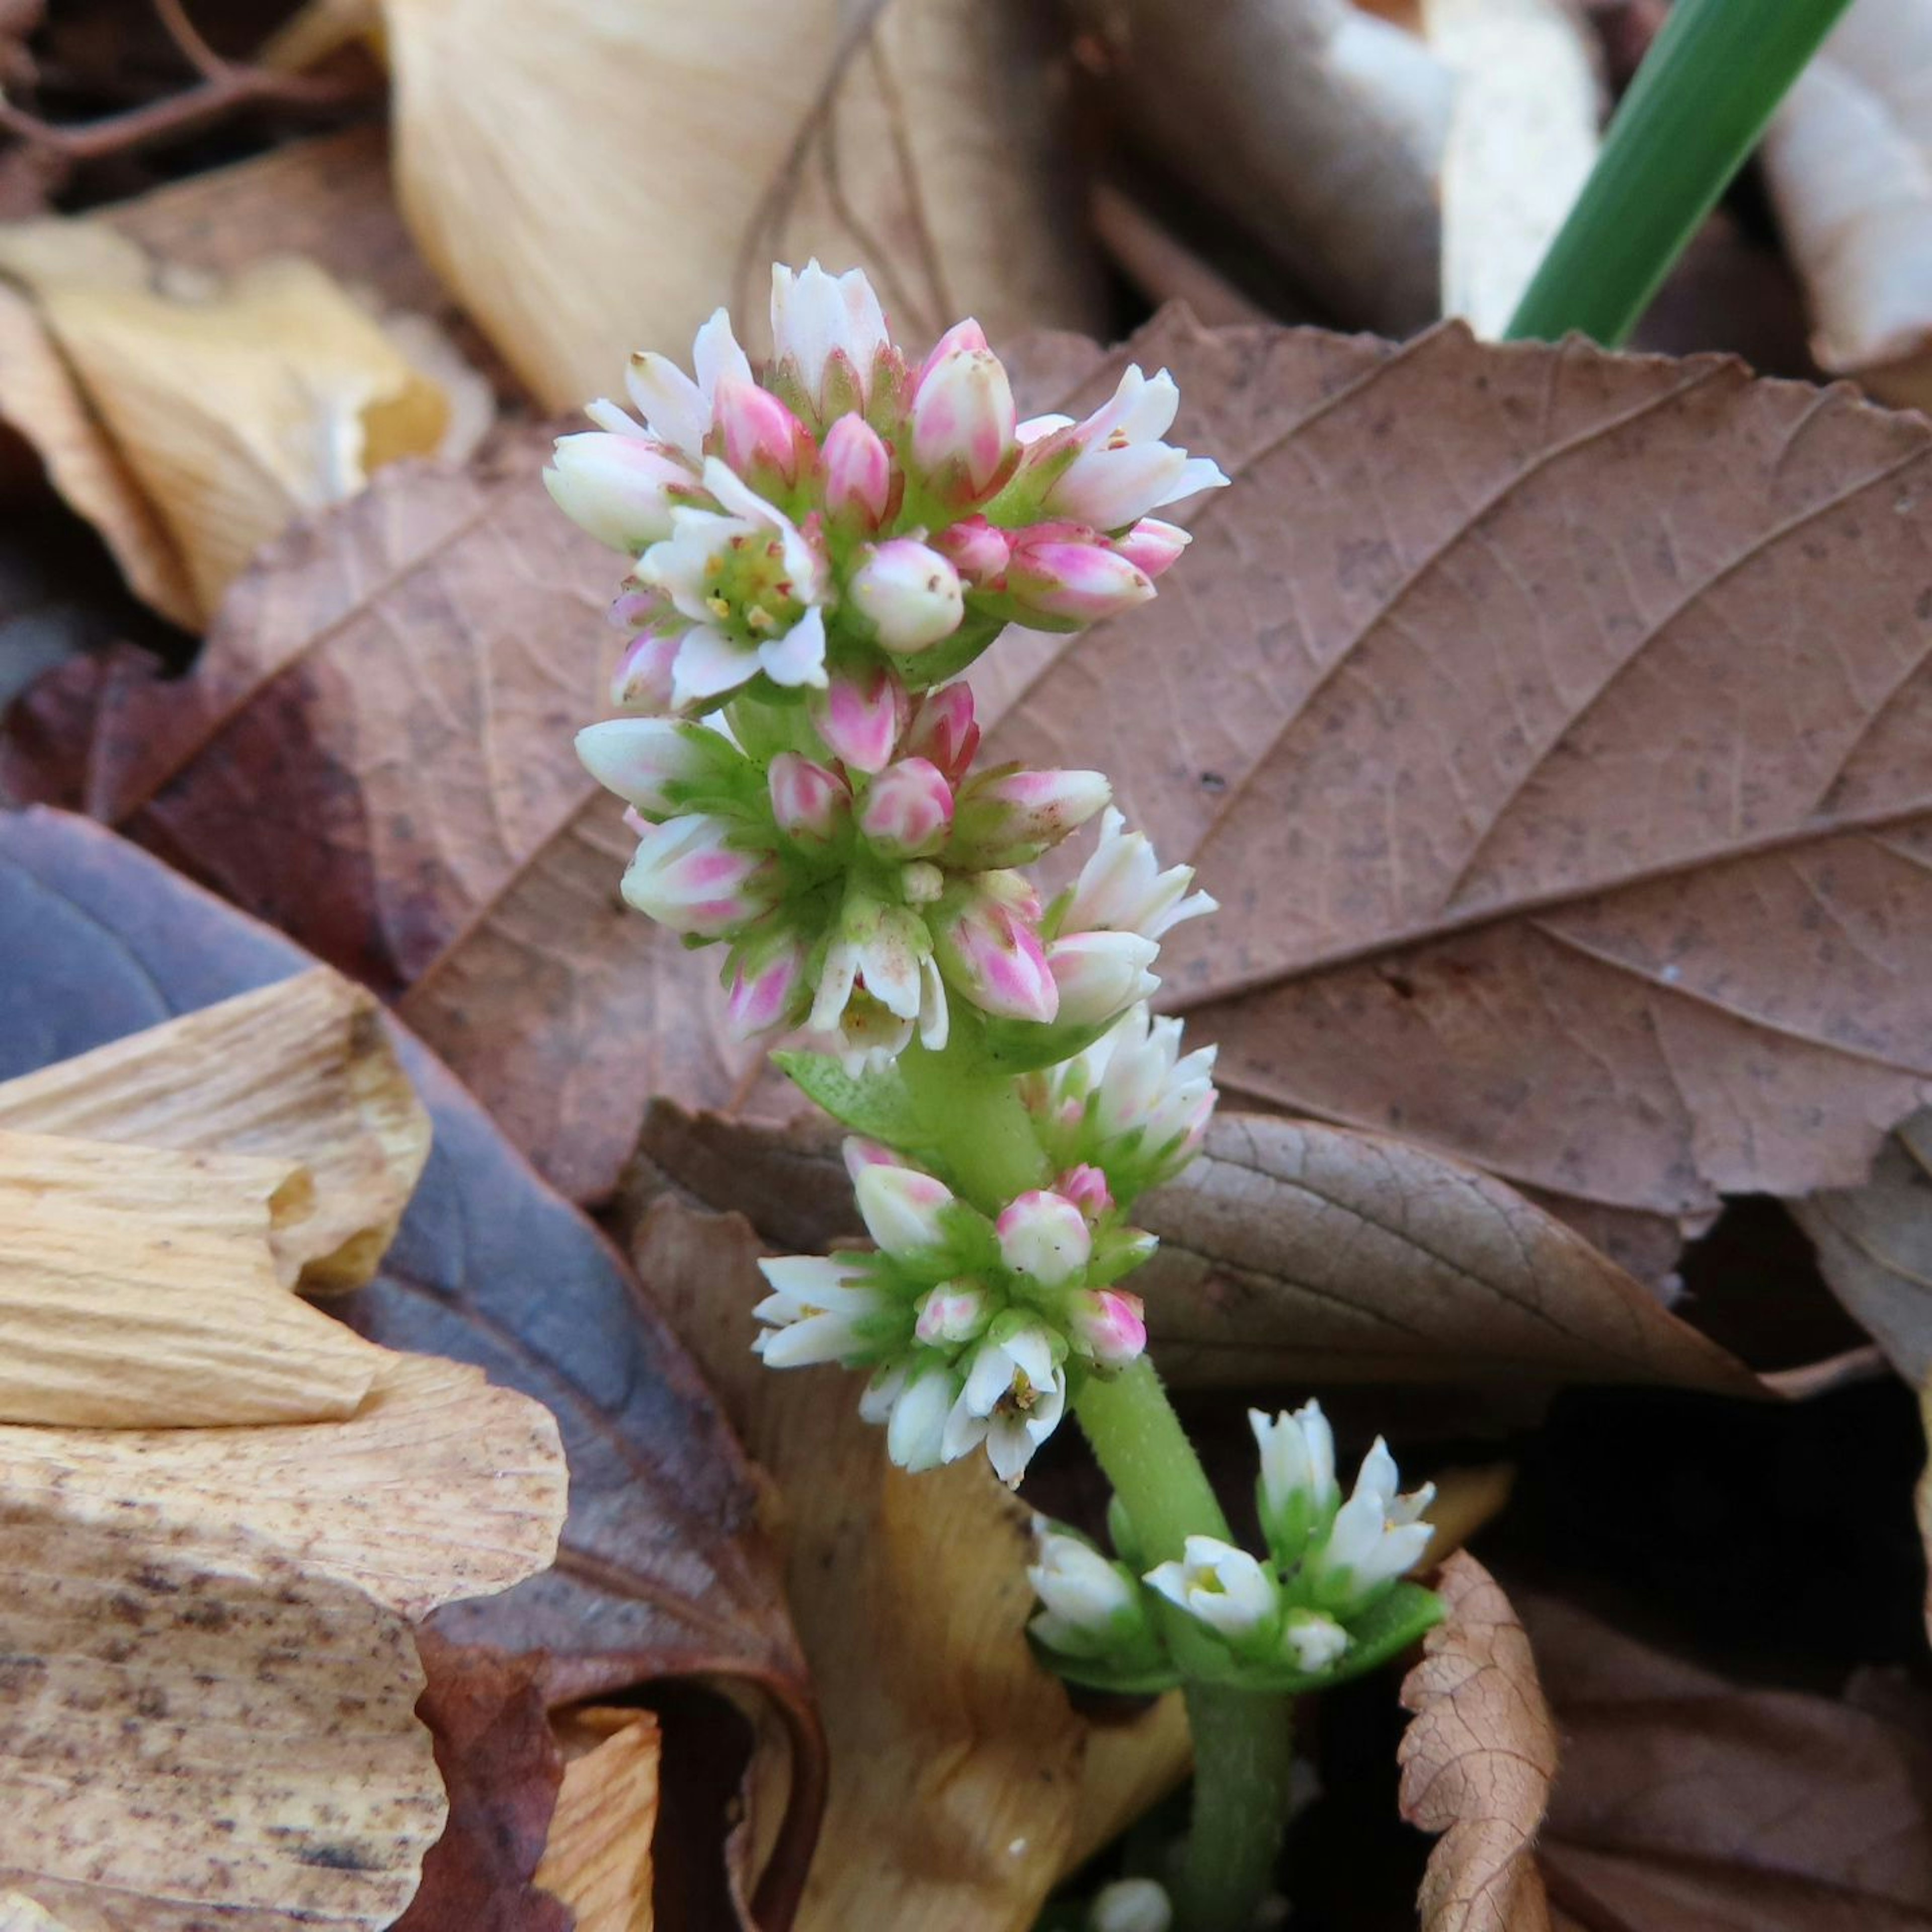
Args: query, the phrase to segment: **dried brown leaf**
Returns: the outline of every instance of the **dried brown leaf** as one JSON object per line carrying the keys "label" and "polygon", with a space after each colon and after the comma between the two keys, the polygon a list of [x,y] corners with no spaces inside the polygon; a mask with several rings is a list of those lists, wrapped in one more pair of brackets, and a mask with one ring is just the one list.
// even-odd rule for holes
{"label": "dried brown leaf", "polygon": [[578,1714],[578,1722],[606,1730],[602,1741],[566,1763],[536,1882],[560,1898],[574,1912],[576,1932],[651,1932],[654,1924],[652,1842],[657,1817],[661,1743],[658,1725],[648,1712],[592,1712]]}
{"label": "dried brown leaf", "polygon": [[170,1151],[0,1130],[0,1416],[8,1423],[171,1430],[195,1425],[316,1423],[352,1415],[369,1390],[384,1354],[286,1292],[277,1277],[271,1227],[284,1202],[303,1211],[310,1184],[298,1166],[250,1156]]}
{"label": "dried brown leaf", "polygon": [[269,1233],[280,1280],[314,1291],[352,1288],[368,1281],[394,1234],[429,1153],[430,1121],[392,1050],[371,997],[338,974],[322,968],[135,1034],[0,1085],[0,1130],[68,1136],[184,1150],[274,1156],[302,1165],[310,1184],[307,1202],[289,1203]]}
{"label": "dried brown leaf", "polygon": [[8,1822],[0,1853],[0,1883],[75,1925],[188,1932],[216,1922],[238,1932],[286,1932],[315,1924],[375,1932],[394,1919],[416,1891],[424,1855],[442,1828],[446,1803],[428,1732],[413,1715],[424,1676],[403,1617],[347,1584],[312,1574],[234,1526],[178,1550],[149,1513],[0,1496],[10,1576],[0,1604],[0,1800]]}
{"label": "dried brown leaf", "polygon": [[1448,1605],[1448,1618],[1425,1639],[1425,1655],[1402,1683],[1402,1701],[1414,1715],[1400,1746],[1402,1815],[1441,1840],[1432,1852],[1418,1902],[1424,1932],[1549,1932],[1550,1912],[1532,1853],[1557,1766],[1557,1741],[1523,1628],[1497,1584],[1473,1558],[1460,1552],[1445,1563],[1436,1586]]}

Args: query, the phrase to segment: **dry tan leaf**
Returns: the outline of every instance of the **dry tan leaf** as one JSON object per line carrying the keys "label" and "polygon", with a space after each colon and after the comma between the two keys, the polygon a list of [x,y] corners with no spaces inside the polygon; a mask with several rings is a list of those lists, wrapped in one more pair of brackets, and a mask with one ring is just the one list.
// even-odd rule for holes
{"label": "dry tan leaf", "polygon": [[1440,229],[1433,186],[1450,111],[1450,76],[1426,46],[1408,33],[1342,0],[1270,0],[1270,4],[1202,6],[1194,0],[1083,0],[1080,10],[1106,50],[1108,78],[1121,118],[1163,164],[1294,272],[1342,322],[1406,334],[1438,314]]}
{"label": "dry tan leaf", "polygon": [[8,1822],[0,1845],[0,1883],[76,1927],[189,1932],[217,1923],[233,1932],[290,1932],[320,1924],[343,1932],[388,1925],[416,1891],[423,1856],[441,1832],[446,1806],[428,1732],[413,1714],[425,1680],[406,1624],[399,1614],[231,1526],[176,1549],[152,1511],[0,1496],[9,1575],[0,1609],[0,1802]]}
{"label": "dry tan leaf", "polygon": [[281,1202],[304,1209],[310,1184],[299,1166],[250,1156],[172,1151],[0,1131],[0,1414],[8,1422],[122,1428],[318,1421],[351,1415],[370,1388],[384,1353],[287,1293],[277,1279],[270,1229]]}
{"label": "dry tan leaf", "polygon": [[330,970],[320,968],[0,1084],[0,1128],[188,1150],[271,1156],[302,1164],[312,1186],[308,1202],[290,1203],[276,1218],[269,1238],[283,1282],[317,1291],[352,1288],[368,1280],[390,1242],[429,1153],[430,1119],[395,1057],[372,997]]}
{"label": "dry tan leaf", "polygon": [[1791,255],[1804,282],[1813,326],[1812,353],[1827,372],[1857,376],[1873,392],[1896,404],[1923,408],[1932,398],[1932,118],[1926,112],[1926,88],[1932,80],[1932,14],[1916,0],[1856,0],[1794,83],[1768,130],[1762,150],[1766,178]]}
{"label": "dry tan leaf", "polygon": [[1575,0],[1423,0],[1424,38],[1454,80],[1454,100],[1440,165],[1438,192],[1442,209],[1442,313],[1466,318],[1480,337],[1499,338],[1590,171],[1599,146],[1600,92],[1596,37]]}
{"label": "dry tan leaf", "polygon": [[751,1352],[758,1244],[739,1216],[701,1214],[667,1198],[644,1211],[632,1250],[652,1297],[699,1358],[752,1454],[774,1478],[784,1498],[787,1578],[792,1609],[819,1691],[833,1768],[824,1833],[798,1922],[800,1932],[846,1932],[860,1924],[914,1932],[1027,1927],[1063,1867],[1073,1829],[1084,1726],[1031,1659],[1022,1633],[1032,1601],[1023,1566],[1030,1543],[1029,1512],[981,1466],[968,1461],[914,1478],[887,1462],[880,1432],[860,1420],[849,1396],[817,1375],[771,1375]]}
{"label": "dry tan leaf", "polygon": [[343,1334],[376,1369],[368,1396],[346,1420],[261,1427],[61,1430],[0,1426],[0,1493],[60,1507],[64,1498],[101,1508],[151,1508],[184,1556],[205,1541],[215,1550],[229,1526],[240,1522],[315,1575],[338,1576],[399,1612],[416,1617],[447,1601],[494,1593],[546,1568],[555,1557],[567,1484],[555,1418],[528,1396],[488,1384],[480,1370],[440,1358],[379,1349],[284,1296],[282,1300]]}
{"label": "dry tan leaf", "polygon": [[1402,1702],[1414,1714],[1400,1745],[1402,1815],[1423,1830],[1437,1835],[1418,1900],[1423,1932],[1550,1932],[1549,1908],[1530,1850],[1544,1814],[1557,1762],[1556,1738],[1523,1629],[1497,1584],[1473,1558],[1460,1552],[1444,1565],[1436,1586],[1448,1605],[1448,1618],[1425,1638],[1425,1655],[1402,1683]]}
{"label": "dry tan leaf", "polygon": [[1192,1748],[1184,1700],[1178,1691],[1159,1697],[1148,1709],[1124,1723],[1094,1723],[1088,1728],[1071,1836],[1064,1855],[1061,1876],[1070,1876],[1180,1786],[1192,1770]]}
{"label": "dry tan leaf", "polygon": [[19,1892],[9,1892],[0,1895],[0,1932],[72,1932],[72,1928],[56,1918],[36,1903]]}
{"label": "dry tan leaf", "polygon": [[870,268],[902,326],[976,310],[989,329],[1093,320],[1078,232],[1042,220],[1065,191],[1048,160],[1054,128],[1034,10],[1007,0],[898,0],[860,13],[858,37],[845,42],[836,0],[719,0],[700,10],[662,0],[620,8],[598,0],[529,0],[514,36],[496,32],[494,0],[385,0],[396,90],[398,172],[403,206],[423,250],[530,387],[552,409],[574,408],[616,384],[634,348],[678,345],[750,274],[759,304],[772,252]]}
{"label": "dry tan leaf", "polygon": [[358,304],[316,264],[291,256],[257,262],[218,291],[166,287],[141,250],[103,224],[46,221],[0,230],[0,268],[26,286],[93,412],[169,533],[184,566],[196,610],[204,618],[256,550],[298,514],[354,494],[374,469],[402,456],[440,451],[452,412],[445,389],[418,371]]}
{"label": "dry tan leaf", "polygon": [[[1492,1178],[1418,1147],[1310,1122],[1228,1112],[1212,1124],[1202,1154],[1182,1181],[1145,1197],[1136,1218],[1161,1238],[1162,1248],[1135,1278],[1166,1376],[1181,1384],[1436,1380],[1548,1387],[1568,1381],[1656,1382],[1761,1394],[1763,1385],[1741,1364],[1660,1306],[1641,1286],[1557,1220]],[[838,1130],[810,1119],[784,1126],[687,1114],[660,1101],[647,1118],[639,1147],[656,1169],[694,1198],[752,1216],[774,1244],[809,1252],[860,1231],[839,1164]]]}
{"label": "dry tan leaf", "polygon": [[591,1749],[567,1762],[536,1884],[560,1898],[574,1912],[577,1932],[651,1932],[654,1924],[652,1844],[657,1817],[661,1739],[658,1725],[650,1713],[632,1711],[577,1713],[578,1721],[596,1724],[609,1732]]}

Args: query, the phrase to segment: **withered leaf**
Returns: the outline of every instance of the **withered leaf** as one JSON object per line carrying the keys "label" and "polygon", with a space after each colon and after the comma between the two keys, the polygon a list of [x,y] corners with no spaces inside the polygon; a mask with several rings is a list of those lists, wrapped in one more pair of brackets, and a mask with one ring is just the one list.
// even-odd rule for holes
{"label": "withered leaf", "polygon": [[[416,1041],[399,1035],[397,1046],[434,1123],[434,1150],[396,1242],[373,1285],[340,1305],[372,1340],[481,1366],[496,1381],[536,1396],[556,1414],[571,1468],[571,1512],[555,1568],[502,1595],[438,1611],[436,1624],[458,1640],[549,1652],[542,1682],[551,1697],[594,1696],[656,1676],[706,1672],[748,1678],[768,1691],[794,1725],[806,1792],[818,1769],[816,1731],[772,1558],[759,1528],[752,1472],[691,1364],[608,1243],[524,1168],[482,1110]],[[0,994],[0,1074],[26,1071],[119,1034],[297,973],[313,963],[297,949],[86,822],[39,812],[0,819],[0,944],[10,967]],[[792,1830],[800,1852],[811,1841],[808,1805]]]}
{"label": "withered leaf", "polygon": [[576,1932],[651,1932],[655,1922],[652,1892],[652,1838],[657,1818],[661,1750],[661,1727],[647,1711],[595,1710],[574,1714],[574,1726],[602,1733],[601,1738],[566,1763],[536,1881],[568,1905],[575,1916]]}
{"label": "withered leaf", "polygon": [[1446,1562],[1436,1584],[1448,1606],[1448,1618],[1424,1640],[1424,1657],[1403,1682],[1401,1699],[1414,1717],[1400,1746],[1402,1814],[1441,1840],[1431,1854],[1418,1902],[1423,1932],[1549,1932],[1550,1912],[1532,1852],[1557,1765],[1557,1740],[1523,1628],[1495,1580],[1466,1552]]}
{"label": "withered leaf", "polygon": [[[1144,1198],[1135,1219],[1161,1238],[1160,1251],[1135,1277],[1166,1377],[1190,1384],[1454,1379],[1552,1385],[1566,1382],[1666,1382],[1749,1395],[1762,1387],[1744,1366],[1662,1307],[1648,1292],[1556,1218],[1489,1177],[1420,1148],[1312,1122],[1228,1112],[1213,1123],[1202,1155],[1180,1181]],[[662,1101],[648,1114],[639,1148],[644,1162],[696,1199],[743,1212],[775,1244],[809,1252],[862,1232],[842,1177],[838,1130],[812,1118],[783,1125],[686,1113]]]}

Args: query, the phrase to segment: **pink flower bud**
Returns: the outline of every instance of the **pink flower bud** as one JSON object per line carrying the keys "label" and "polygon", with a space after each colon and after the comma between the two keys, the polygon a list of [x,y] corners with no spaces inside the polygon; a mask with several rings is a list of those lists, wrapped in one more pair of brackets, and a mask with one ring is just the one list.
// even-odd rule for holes
{"label": "pink flower bud", "polygon": [[988,773],[968,782],[958,798],[948,861],[966,867],[1001,867],[1029,863],[1105,808],[1112,794],[1105,776],[1095,772],[1009,770]]}
{"label": "pink flower bud", "polygon": [[808,697],[808,713],[818,734],[834,756],[854,770],[869,774],[880,772],[890,763],[910,706],[903,684],[888,668],[877,664],[859,673],[834,673],[825,688]]}
{"label": "pink flower bud", "polygon": [[[674,665],[686,626],[681,623],[671,630],[646,630],[631,640],[613,676],[609,694],[614,708],[631,712],[661,712],[670,708],[673,696]],[[657,600],[648,593],[638,593],[655,607]]]}
{"label": "pink flower bud", "polygon": [[936,644],[957,628],[964,614],[962,586],[953,566],[940,554],[911,538],[899,538],[872,548],[850,581],[850,595],[860,612],[875,627],[880,646],[897,656],[915,653]]}
{"label": "pink flower bud", "polygon": [[854,1181],[857,1203],[868,1232],[878,1246],[889,1255],[903,1257],[932,1250],[946,1240],[945,1211],[953,1206],[956,1198],[942,1182],[918,1169],[903,1166],[868,1166],[861,1169]]}
{"label": "pink flower bud", "polygon": [[929,1346],[958,1343],[974,1339],[986,1327],[991,1315],[985,1290],[968,1278],[940,1284],[920,1301],[914,1333],[918,1341]]}
{"label": "pink flower bud", "polygon": [[860,1172],[868,1166],[902,1166],[906,1164],[902,1156],[878,1141],[856,1135],[848,1136],[842,1143],[842,1154],[849,1177],[855,1184]]}
{"label": "pink flower bud", "polygon": [[592,777],[649,817],[670,817],[696,790],[728,784],[735,770],[747,766],[742,754],[724,736],[703,724],[656,717],[626,717],[596,723],[579,732],[575,742],[579,758]]}
{"label": "pink flower bud", "polygon": [[1048,1287],[1058,1286],[1084,1270],[1092,1252],[1092,1234],[1087,1220],[1075,1203],[1050,1190],[1034,1190],[1018,1196],[1001,1212],[996,1225],[1002,1258],[1008,1269]]}
{"label": "pink flower bud", "polygon": [[905,859],[918,858],[937,850],[944,842],[954,810],[952,790],[943,773],[926,759],[912,757],[891,765],[873,781],[860,813],[860,827],[868,842],[884,856]]}
{"label": "pink flower bud", "polygon": [[598,541],[634,555],[671,534],[673,507],[702,497],[700,483],[688,464],[658,443],[638,435],[591,431],[560,438],[555,446],[554,464],[543,473],[546,488],[560,509]]}
{"label": "pink flower bud", "polygon": [[848,785],[838,774],[796,752],[785,752],[773,756],[768,770],[769,793],[774,816],[781,830],[801,845],[824,845],[836,838],[849,818],[851,797]]}
{"label": "pink flower bud", "polygon": [[1103,1171],[1088,1163],[1078,1163],[1066,1170],[1054,1184],[1054,1192],[1073,1202],[1090,1222],[1112,1210],[1114,1204]]}
{"label": "pink flower bud", "polygon": [[622,880],[622,894],[629,903],[673,930],[708,938],[724,937],[762,912],[778,884],[771,861],[764,855],[735,849],[726,842],[734,828],[728,820],[698,813],[670,818],[646,831]]}
{"label": "pink flower bud", "polygon": [[911,458],[915,466],[941,494],[962,505],[983,500],[1010,475],[1018,458],[1017,418],[1007,374],[975,324],[968,321],[948,332],[928,358],[914,387],[911,407]]}
{"label": "pink flower bud", "polygon": [[1146,970],[1159,953],[1158,944],[1138,934],[1093,932],[1073,934],[1054,940],[1046,951],[1049,968],[1058,989],[1058,1016],[1063,1024],[1092,1025],[1114,1017],[1158,988],[1158,979]]}
{"label": "pink flower bud", "polygon": [[727,998],[728,1018],[736,1036],[749,1040],[797,1022],[802,1017],[803,976],[807,950],[797,940],[788,940],[760,964],[740,964],[733,974]]}
{"label": "pink flower bud", "polygon": [[975,585],[995,583],[1007,569],[1012,554],[1012,542],[1008,532],[990,525],[984,517],[976,515],[957,521],[933,538],[934,546],[950,560],[962,577]]}
{"label": "pink flower bud", "polygon": [[812,446],[810,436],[791,410],[776,396],[754,383],[727,376],[717,382],[714,399],[715,421],[722,439],[724,460],[734,472],[755,488],[770,488],[775,482],[788,488],[795,483]]}
{"label": "pink flower bud", "polygon": [[1022,534],[1016,543],[1006,586],[1025,612],[1086,623],[1095,622],[1154,597],[1153,580],[1130,560],[1090,538],[1083,540],[1058,533],[1062,526],[1042,526]]}
{"label": "pink flower bud", "polygon": [[974,699],[970,686],[962,680],[928,692],[919,704],[907,733],[904,749],[908,753],[930,760],[956,786],[968,769],[980,743],[980,733],[975,721]]}
{"label": "pink flower bud", "polygon": [[1129,1365],[1144,1352],[1147,1339],[1142,1302],[1138,1296],[1118,1289],[1086,1292],[1074,1297],[1066,1319],[1072,1339],[1102,1369],[1118,1369]]}
{"label": "pink flower bud", "polygon": [[1144,518],[1109,546],[1116,554],[1124,557],[1150,578],[1158,578],[1178,560],[1192,540],[1190,533],[1178,526],[1151,518]]}
{"label": "pink flower bud", "polygon": [[890,506],[895,475],[888,446],[861,416],[853,414],[838,417],[827,432],[822,452],[826,506],[833,518],[849,518],[868,530],[877,528],[886,517]]}
{"label": "pink flower bud", "polygon": [[1030,915],[983,890],[934,920],[934,948],[945,976],[970,1002],[991,1016],[1046,1024],[1053,1022],[1058,1011],[1059,992]]}
{"label": "pink flower bud", "polygon": [[778,264],[773,267],[770,315],[775,363],[782,376],[794,384],[824,423],[851,409],[863,410],[875,385],[881,360],[890,356],[891,346],[880,304],[863,272],[855,269],[834,277],[812,260],[802,272]]}

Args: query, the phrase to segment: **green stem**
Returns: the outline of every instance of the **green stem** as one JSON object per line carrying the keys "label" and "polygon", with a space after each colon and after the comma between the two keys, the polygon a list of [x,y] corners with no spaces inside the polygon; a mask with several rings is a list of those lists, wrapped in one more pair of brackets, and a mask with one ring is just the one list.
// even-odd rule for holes
{"label": "green stem", "polygon": [[1508,338],[1553,340],[1574,329],[1613,347],[1625,339],[1683,248],[1754,148],[1775,108],[1850,0],[1677,0],[1612,122],[1594,169],[1509,325]]}
{"label": "green stem", "polygon": [[923,1131],[944,1153],[946,1168],[956,1187],[982,1212],[994,1216],[1018,1195],[1046,1185],[1050,1177],[1048,1161],[1010,1074],[988,1070],[967,1028],[958,1025],[946,1048],[936,1054],[914,1046],[902,1055],[898,1064]]}
{"label": "green stem", "polygon": [[[1191,1831],[1176,1898],[1178,1926],[1186,1932],[1250,1932],[1258,1906],[1273,1888],[1287,1808],[1292,1749],[1292,1696],[1252,1691],[1192,1679],[1185,1690],[1196,1764]],[[1190,1534],[1229,1539],[1228,1525],[1151,1363],[1144,1357],[1114,1378],[1089,1380],[1076,1402],[1076,1412],[1133,1529],[1139,1559],[1148,1565],[1180,1558]],[[1192,1622],[1177,1611],[1166,1623],[1170,1646],[1184,1670],[1204,1642]]]}

